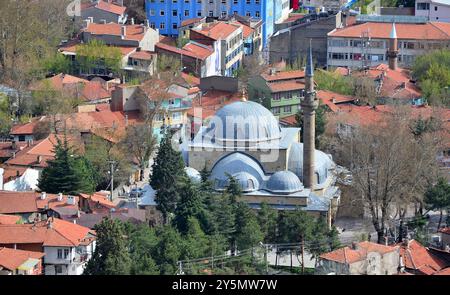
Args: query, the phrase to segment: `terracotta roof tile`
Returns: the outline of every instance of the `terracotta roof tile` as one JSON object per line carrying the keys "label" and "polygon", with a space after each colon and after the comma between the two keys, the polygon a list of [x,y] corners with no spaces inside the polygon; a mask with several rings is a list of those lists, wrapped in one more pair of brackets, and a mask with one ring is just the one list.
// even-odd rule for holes
{"label": "terracotta roof tile", "polygon": [[183,49],[178,48],[174,46],[169,45],[164,43],[159,42],[157,43],[156,43],[155,47],[160,49],[161,50],[171,52],[179,55],[183,55],[188,56],[194,58],[203,60],[202,56],[198,55],[197,53],[193,52]]}
{"label": "terracotta roof tile", "polygon": [[37,259],[41,259],[46,253],[39,252],[27,251],[7,248],[3,247],[4,248],[0,248],[0,266],[12,271],[17,269],[19,267],[29,259],[32,258]]}
{"label": "terracotta roof tile", "polygon": [[72,247],[80,245],[89,234],[94,235],[96,234],[88,228],[69,222],[51,217],[47,220],[30,224],[0,225],[0,244],[40,244],[44,246],[65,246]]}
{"label": "terracotta roof tile", "polygon": [[82,92],[82,96],[85,100],[90,101],[100,100],[107,99],[111,97],[111,94],[104,88],[103,87],[102,83],[98,81],[91,81],[88,83],[84,85]]}
{"label": "terracotta roof tile", "polygon": [[398,249],[398,247],[387,246],[375,243],[364,241],[366,242],[360,242],[356,244],[356,249],[348,247],[344,247],[321,255],[320,257],[321,259],[333,261],[345,264],[349,264],[366,259],[367,253],[374,252],[379,253],[383,255],[387,253],[392,252]]}
{"label": "terracotta roof tile", "polygon": [[11,129],[10,135],[32,135],[33,133],[34,128],[38,123],[41,120],[45,119],[45,116],[39,118],[34,118],[29,122],[21,124],[14,125]]}
{"label": "terracotta roof tile", "polygon": [[450,227],[446,227],[441,229],[438,231],[445,234],[449,234],[450,236]]}
{"label": "terracotta roof tile", "polygon": [[192,108],[188,110],[188,116],[200,118],[204,120],[214,115],[218,109],[230,103],[242,100],[239,93],[235,93],[215,90],[210,90],[205,93],[203,93],[200,102],[200,98],[194,98],[192,102]]}
{"label": "terracotta roof tile", "polygon": [[294,70],[292,71],[278,71],[274,74],[273,75],[266,73],[265,73],[260,76],[268,82],[271,82],[281,80],[301,79],[305,78],[305,72],[301,70]]}
{"label": "terracotta roof tile", "polygon": [[[428,22],[430,23],[420,24],[396,23],[396,28],[398,39],[434,40],[450,40],[450,23],[446,23]],[[366,22],[366,23],[350,26],[330,32],[327,36],[338,37],[350,37],[359,38],[365,32],[369,31],[371,39],[389,39],[392,23],[386,23]]]}
{"label": "terracotta roof tile", "polygon": [[[108,35],[121,36],[122,28],[123,25],[114,23],[103,24],[89,23],[87,27],[82,31],[90,33],[94,35]],[[145,29],[144,25],[125,25],[126,29],[125,36],[125,40],[129,40],[140,41],[144,38],[145,33]]]}
{"label": "terracotta roof tile", "polygon": [[200,59],[204,60],[205,59],[214,53],[214,51],[212,47],[211,46],[207,46],[193,42],[188,42],[183,48],[183,49],[192,53],[193,54],[197,55]]}
{"label": "terracotta roof tile", "polygon": [[249,37],[250,35],[254,33],[254,29],[242,23],[238,22],[233,22],[231,23],[237,26],[241,26],[243,31],[243,38],[245,39]]}
{"label": "terracotta roof tile", "polygon": [[11,215],[0,214],[0,224],[16,224],[21,220],[21,216]]}
{"label": "terracotta roof tile", "polygon": [[105,11],[110,12],[117,15],[122,15],[125,13],[126,9],[126,7],[125,6],[121,6],[113,3],[106,2],[106,1],[101,0],[94,6],[97,8]]}
{"label": "terracotta roof tile", "polygon": [[234,25],[225,23],[223,22],[217,22],[213,23],[210,23],[200,29],[193,29],[194,31],[214,40],[224,39],[226,38],[234,32],[239,29],[239,26]]}
{"label": "terracotta roof tile", "polygon": [[192,24],[198,23],[204,18],[192,18],[184,20],[181,23],[180,27],[184,27]]}
{"label": "terracotta roof tile", "polygon": [[293,80],[295,81],[287,81],[272,83],[268,83],[268,86],[272,93],[280,92],[289,91],[304,89],[306,87],[305,86],[304,82]]}
{"label": "terracotta roof tile", "polygon": [[436,275],[450,275],[450,267],[446,268],[442,270],[435,273],[433,274]]}
{"label": "terracotta roof tile", "polygon": [[143,60],[149,60],[153,59],[156,55],[154,52],[146,51],[136,51],[130,55],[131,58]]}
{"label": "terracotta roof tile", "polygon": [[432,274],[448,266],[446,262],[434,255],[425,247],[416,241],[411,239],[407,244],[399,244],[400,248],[400,255],[403,259],[404,264],[406,269],[408,269],[421,272],[425,274]]}
{"label": "terracotta roof tile", "polygon": [[4,191],[0,191],[0,213],[7,214],[15,214],[37,212],[41,210],[50,209],[58,207],[64,207],[78,209],[78,197],[74,197],[74,204],[68,204],[68,195],[63,195],[61,200],[62,201],[58,200],[58,195],[54,194],[46,194],[46,197],[43,201],[41,198],[41,194],[36,192],[20,192]]}

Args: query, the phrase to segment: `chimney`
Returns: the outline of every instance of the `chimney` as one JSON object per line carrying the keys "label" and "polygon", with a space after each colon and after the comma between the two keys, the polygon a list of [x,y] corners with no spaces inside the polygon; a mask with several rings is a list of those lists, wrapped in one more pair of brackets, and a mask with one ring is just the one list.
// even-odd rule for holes
{"label": "chimney", "polygon": [[90,22],[90,23],[94,23],[94,18],[92,17],[88,17],[88,18]]}
{"label": "chimney", "polygon": [[275,76],[275,75],[277,71],[275,70],[277,69],[273,67],[269,69],[269,72],[270,76]]}
{"label": "chimney", "polygon": [[133,18],[131,18],[131,25],[134,25],[135,23],[135,19]]}
{"label": "chimney", "polygon": [[398,43],[396,30],[395,25],[395,23],[393,23],[389,39],[389,47],[387,52],[389,67],[389,69],[393,70],[397,70],[398,64]]}
{"label": "chimney", "polygon": [[39,155],[37,157],[37,162],[39,165],[42,161],[42,157],[43,156]]}
{"label": "chimney", "polygon": [[62,193],[58,193],[57,201],[58,199],[58,201],[62,201],[63,197],[63,194]]}
{"label": "chimney", "polygon": [[107,24],[106,19],[101,19],[100,22],[102,24],[106,24],[106,22]]}
{"label": "chimney", "polygon": [[17,149],[17,145],[15,139],[14,141],[12,141],[11,147],[14,151],[15,150]]}
{"label": "chimney", "polygon": [[41,198],[41,200],[45,200],[46,198],[46,192],[41,192],[40,200]]}
{"label": "chimney", "polygon": [[332,99],[332,103],[334,103],[335,105],[336,101],[335,97],[334,96]]}
{"label": "chimney", "polygon": [[67,197],[67,204],[70,205],[74,205],[75,203],[75,197],[70,195]]}
{"label": "chimney", "polygon": [[27,147],[29,147],[33,144],[33,140],[32,139],[28,139],[27,142]]}
{"label": "chimney", "polygon": [[128,116],[126,113],[125,118],[125,126],[128,126]]}
{"label": "chimney", "polygon": [[48,229],[52,229],[53,228],[53,224],[51,223],[53,223],[53,219],[51,218],[49,218],[47,223],[47,227]]}
{"label": "chimney", "polygon": [[145,27],[150,28],[150,24],[148,19],[146,19],[145,22]]}
{"label": "chimney", "polygon": [[124,39],[125,39],[126,33],[126,26],[122,26],[121,29],[121,38]]}
{"label": "chimney", "polygon": [[2,168],[0,168],[0,190],[3,190],[4,189],[3,182],[4,169]]}
{"label": "chimney", "polygon": [[17,152],[13,151],[12,156],[12,158],[15,158],[16,157],[16,153]]}

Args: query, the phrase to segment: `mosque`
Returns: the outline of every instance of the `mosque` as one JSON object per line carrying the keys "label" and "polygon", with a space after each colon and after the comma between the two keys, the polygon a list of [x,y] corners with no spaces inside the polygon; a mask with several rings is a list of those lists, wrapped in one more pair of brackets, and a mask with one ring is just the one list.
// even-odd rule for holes
{"label": "mosque", "polygon": [[189,144],[185,159],[188,167],[186,171],[190,177],[198,179],[198,171],[205,168],[211,172],[210,178],[217,192],[223,191],[228,186],[229,176],[233,176],[240,184],[243,194],[243,200],[256,210],[264,202],[279,210],[292,210],[299,208],[318,216],[325,216],[331,225],[340,199],[340,191],[336,184],[336,165],[330,155],[315,149],[315,113],[318,103],[314,90],[312,56],[309,50],[306,69],[306,93],[301,105],[304,112],[304,141],[300,144],[300,128],[281,128],[278,121],[270,111],[260,104],[244,100],[223,106],[209,122],[207,126],[203,126]]}

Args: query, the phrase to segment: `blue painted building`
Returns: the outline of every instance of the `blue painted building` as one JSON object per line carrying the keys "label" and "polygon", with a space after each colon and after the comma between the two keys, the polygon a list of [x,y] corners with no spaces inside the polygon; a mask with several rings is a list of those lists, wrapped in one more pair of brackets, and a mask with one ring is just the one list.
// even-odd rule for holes
{"label": "blue painted building", "polygon": [[263,46],[266,46],[268,39],[274,32],[274,26],[275,22],[281,21],[288,16],[289,10],[289,0],[146,0],[146,9],[147,17],[152,28],[159,29],[160,34],[178,37],[178,28],[183,20],[194,18],[205,17],[226,17],[235,14],[257,18],[261,18],[263,22],[262,34],[263,40]]}

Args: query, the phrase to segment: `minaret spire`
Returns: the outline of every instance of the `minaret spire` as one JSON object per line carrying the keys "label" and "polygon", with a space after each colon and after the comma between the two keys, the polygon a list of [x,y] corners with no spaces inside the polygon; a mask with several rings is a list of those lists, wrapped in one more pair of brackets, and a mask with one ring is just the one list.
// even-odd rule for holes
{"label": "minaret spire", "polygon": [[318,106],[318,102],[316,98],[314,87],[314,69],[312,57],[312,50],[311,39],[308,53],[305,74],[305,96],[301,103],[301,106],[303,113],[303,183],[305,187],[314,190],[315,176],[314,178],[315,170],[314,165],[315,161],[314,157],[315,151],[315,111]]}
{"label": "minaret spire", "polygon": [[389,67],[389,69],[394,70],[396,70],[398,66],[398,43],[396,30],[395,23],[392,23],[392,28],[390,33],[389,42],[389,47],[387,52]]}

